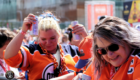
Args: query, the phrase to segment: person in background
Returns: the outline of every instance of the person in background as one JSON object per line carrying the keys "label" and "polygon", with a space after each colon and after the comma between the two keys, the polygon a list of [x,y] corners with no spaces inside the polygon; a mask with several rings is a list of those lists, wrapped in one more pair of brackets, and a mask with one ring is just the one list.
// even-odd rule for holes
{"label": "person in background", "polygon": [[35,35],[34,37],[32,36],[31,35],[28,43],[29,45],[32,44],[37,44],[37,37]]}
{"label": "person in background", "polygon": [[[82,41],[83,38],[89,35],[87,34],[87,32],[85,28],[82,24],[79,24],[80,26],[77,25],[75,26],[74,27],[70,25],[69,26],[65,32],[66,34],[68,34],[68,40],[69,40],[69,43],[71,45],[79,46],[80,42]],[[80,36],[80,40],[74,40],[74,38],[73,38],[73,33],[75,33],[78,34]],[[72,27],[73,27],[73,28]]]}
{"label": "person in background", "polygon": [[[67,35],[68,33],[68,36],[69,44],[72,45],[79,47],[80,46],[80,42],[81,44],[83,39],[84,40],[88,35],[88,34],[85,28],[82,24],[80,24],[73,26],[69,25],[69,26],[65,32]],[[73,33],[75,33],[79,35],[80,37],[80,39],[78,40],[74,40],[73,35]],[[76,55],[78,56],[74,56],[72,55],[73,58],[76,63],[79,61],[80,57],[81,56]],[[79,52],[81,51],[79,50],[78,50]],[[85,65],[84,63],[83,65]],[[73,27],[73,28],[72,29],[72,27]],[[86,62],[87,62],[87,61],[86,60]],[[77,67],[76,66],[76,68],[77,68]],[[79,69],[79,68],[78,67],[78,69]]]}
{"label": "person in background", "polygon": [[88,75],[88,78],[90,75],[91,79],[92,80],[129,80],[140,80],[140,73],[139,75],[140,69],[140,47],[140,32],[134,28],[130,27],[123,19],[111,16],[108,16],[108,17],[100,21],[95,25],[95,29],[93,33],[94,43],[93,47],[94,55],[95,56],[93,62],[84,74],[81,73],[76,76],[73,80],[77,80],[81,79],[83,75]]}
{"label": "person in background", "polygon": [[92,61],[93,56],[94,57],[92,48],[93,42],[93,36],[89,35],[85,37],[84,37],[81,42],[80,42],[78,47],[80,48],[78,49],[81,55],[82,55],[84,56],[80,56],[76,62],[75,66],[78,70],[72,73],[67,74],[62,76],[50,79],[51,80],[72,80],[74,76],[80,73],[82,73],[88,68]]}
{"label": "person in background", "polygon": [[69,40],[68,42],[68,35],[66,34],[62,34],[62,39],[61,44],[68,44]]}
{"label": "person in background", "polygon": [[[16,67],[26,71],[28,71],[28,76],[29,80],[32,80],[43,79],[47,80],[51,78],[60,76],[67,73],[71,72],[70,70],[76,71],[75,64],[76,64],[72,57],[71,58],[71,54],[78,55],[78,53],[80,57],[80,55],[78,51],[78,47],[69,45],[62,45],[58,44],[58,42],[60,35],[60,28],[57,21],[56,17],[51,13],[47,12],[47,13],[42,15],[43,17],[43,18],[39,20],[38,27],[38,43],[29,45],[21,46],[22,41],[27,31],[28,30],[32,27],[31,25],[36,21],[35,16],[36,15],[30,14],[24,19],[23,25],[21,30],[13,40],[8,45],[6,49],[4,54],[4,58],[7,64],[13,67]],[[17,46],[13,47],[11,47],[15,45]],[[71,47],[71,51],[70,49]]]}
{"label": "person in background", "polygon": [[3,55],[4,57],[3,52],[6,48],[9,43],[16,35],[15,33],[6,28],[0,28],[0,80],[5,79],[6,80],[8,79],[4,78],[7,71],[12,70],[14,72],[15,76],[15,78],[23,77],[21,76],[20,76],[17,68],[13,68],[6,64],[4,60],[4,59]]}
{"label": "person in background", "polygon": [[[75,66],[75,67],[80,70],[78,70],[73,73],[67,74],[63,76],[57,78],[49,79],[52,80],[67,80],[65,79],[70,80],[76,75],[82,73],[89,67],[92,62],[92,61],[94,58],[92,47],[93,41],[93,31],[92,29],[90,33],[87,37],[83,37],[85,38],[78,44],[79,50],[79,51],[82,55],[84,52],[84,56],[79,57],[76,62],[77,62]],[[66,31],[65,34],[66,32],[69,36],[69,41],[72,42],[71,39],[72,41],[72,30],[73,32],[71,25],[70,25]],[[102,16],[99,18],[99,22],[100,21],[108,16]]]}
{"label": "person in background", "polygon": [[69,44],[72,44],[72,29],[70,24],[69,26],[65,32],[68,36]]}
{"label": "person in background", "polygon": [[93,42],[93,38],[90,36],[88,36],[84,38],[80,43],[78,47],[79,47],[79,50],[80,54],[84,54],[84,56],[81,56],[79,60],[77,62],[75,66],[78,70],[72,73],[67,74],[62,76],[50,79],[51,80],[72,80],[74,76],[80,73],[82,73],[88,68],[92,61],[93,55],[92,46]]}

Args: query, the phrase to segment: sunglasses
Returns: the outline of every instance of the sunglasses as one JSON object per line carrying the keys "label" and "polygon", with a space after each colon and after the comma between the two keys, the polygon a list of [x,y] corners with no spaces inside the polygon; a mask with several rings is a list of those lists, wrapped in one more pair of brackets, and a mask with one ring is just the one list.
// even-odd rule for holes
{"label": "sunglasses", "polygon": [[[110,45],[106,48],[99,48],[97,49],[97,53],[101,54],[102,55],[108,54],[107,53],[108,49],[109,51],[113,51],[113,52],[118,50],[119,49],[119,45],[115,44],[112,44]],[[97,47],[97,46],[96,45],[96,47]]]}

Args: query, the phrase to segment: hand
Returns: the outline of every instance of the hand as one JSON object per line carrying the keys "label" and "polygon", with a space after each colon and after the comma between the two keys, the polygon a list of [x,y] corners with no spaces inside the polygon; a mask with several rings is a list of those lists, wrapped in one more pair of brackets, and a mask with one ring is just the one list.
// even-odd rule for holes
{"label": "hand", "polygon": [[20,77],[15,77],[17,78],[15,79],[26,80],[25,76],[18,76]]}
{"label": "hand", "polygon": [[18,77],[15,78],[17,79],[26,80],[25,75],[25,71],[21,72],[20,72]]}
{"label": "hand", "polygon": [[87,36],[88,35],[86,30],[84,26],[82,24],[78,24],[73,27],[73,32],[76,34],[82,35],[83,38]]}
{"label": "hand", "polygon": [[30,14],[25,18],[24,19],[22,27],[22,31],[26,33],[28,29],[30,29],[33,23],[34,25],[36,20],[35,17],[35,15],[31,14]]}
{"label": "hand", "polygon": [[80,39],[78,40],[74,40],[72,37],[70,44],[72,45],[79,46],[79,45],[82,40],[81,36],[80,34]]}
{"label": "hand", "polygon": [[84,73],[80,73],[71,80],[82,80],[82,74]]}

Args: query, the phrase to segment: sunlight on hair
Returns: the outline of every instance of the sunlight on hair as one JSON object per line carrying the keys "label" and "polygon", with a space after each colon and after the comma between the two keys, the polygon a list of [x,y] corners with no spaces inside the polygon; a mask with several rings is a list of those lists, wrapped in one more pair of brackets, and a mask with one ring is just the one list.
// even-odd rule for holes
{"label": "sunlight on hair", "polygon": [[38,29],[39,31],[38,32],[41,30],[45,30],[46,31],[50,29],[52,29],[56,30],[56,31],[60,36],[60,27],[57,21],[52,18],[48,17],[47,18],[43,18],[39,20]]}

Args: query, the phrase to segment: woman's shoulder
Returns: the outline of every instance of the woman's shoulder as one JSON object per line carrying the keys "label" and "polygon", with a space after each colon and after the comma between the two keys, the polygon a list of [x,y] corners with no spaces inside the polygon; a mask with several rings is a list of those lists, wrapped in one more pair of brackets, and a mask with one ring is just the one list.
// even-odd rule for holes
{"label": "woman's shoulder", "polygon": [[73,47],[77,47],[78,46],[67,44],[59,44],[62,46],[71,47],[69,46]]}
{"label": "woman's shoulder", "polygon": [[140,60],[140,49],[135,49],[134,51],[133,49],[131,56],[134,57],[138,57]]}
{"label": "woman's shoulder", "polygon": [[78,47],[74,45],[65,44],[61,44],[62,48],[75,50],[78,50]]}
{"label": "woman's shoulder", "polygon": [[40,44],[30,44],[28,45],[24,45],[24,47],[26,47],[30,52],[31,53],[35,53],[33,52],[37,50],[42,51],[39,45]]}
{"label": "woman's shoulder", "polygon": [[74,45],[71,45],[63,44],[61,45],[65,55],[68,54],[72,55],[70,56],[75,56],[75,55],[79,54],[78,47]]}
{"label": "woman's shoulder", "polygon": [[131,64],[129,65],[135,65],[135,66],[139,64],[140,64],[140,49],[136,49],[132,51],[131,55],[128,59],[127,62]]}

